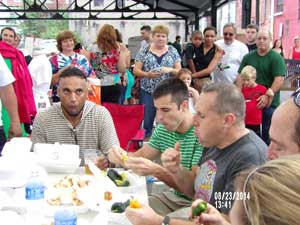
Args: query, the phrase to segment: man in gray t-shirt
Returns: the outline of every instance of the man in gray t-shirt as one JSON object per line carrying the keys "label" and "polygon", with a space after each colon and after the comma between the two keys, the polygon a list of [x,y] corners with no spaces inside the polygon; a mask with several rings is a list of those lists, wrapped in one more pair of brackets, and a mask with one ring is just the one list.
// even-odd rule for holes
{"label": "man in gray t-shirt", "polygon": [[222,212],[226,214],[228,213],[233,204],[233,200],[239,198],[238,193],[234,193],[234,179],[242,170],[247,169],[255,165],[260,165],[264,163],[266,159],[266,153],[267,147],[265,144],[254,132],[250,131],[249,133],[243,136],[233,143],[228,146],[221,149],[214,147],[208,148],[203,151],[203,155],[199,162],[200,171],[197,175],[194,183],[195,195],[196,199],[202,199],[210,203]]}
{"label": "man in gray t-shirt", "polygon": [[180,152],[173,148],[165,151],[161,157],[163,166],[173,173],[180,192],[195,198],[200,198],[210,203],[223,213],[228,214],[234,199],[243,198],[239,195],[248,193],[234,193],[234,189],[233,185],[235,177],[243,170],[256,165],[261,165],[266,161],[267,147],[263,141],[251,131],[245,128],[244,120],[245,110],[244,98],[240,91],[232,84],[220,83],[213,83],[204,87],[196,106],[196,114],[194,117],[195,133],[201,143],[205,148],[199,163],[199,167],[196,173],[184,169],[180,164]]}

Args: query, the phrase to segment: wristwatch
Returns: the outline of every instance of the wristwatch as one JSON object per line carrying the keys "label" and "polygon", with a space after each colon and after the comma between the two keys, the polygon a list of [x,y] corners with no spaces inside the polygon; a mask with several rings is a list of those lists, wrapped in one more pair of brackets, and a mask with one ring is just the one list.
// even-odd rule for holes
{"label": "wristwatch", "polygon": [[170,217],[169,216],[165,216],[163,220],[162,225],[169,225],[170,221]]}

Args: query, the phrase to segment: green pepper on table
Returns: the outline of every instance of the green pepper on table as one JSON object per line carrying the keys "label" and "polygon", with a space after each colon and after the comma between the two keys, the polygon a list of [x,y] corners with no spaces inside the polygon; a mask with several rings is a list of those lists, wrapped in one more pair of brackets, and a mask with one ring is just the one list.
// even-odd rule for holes
{"label": "green pepper on table", "polygon": [[109,169],[107,173],[107,176],[119,187],[126,187],[130,185],[129,181],[128,180],[125,175],[120,175],[117,171],[113,169]]}

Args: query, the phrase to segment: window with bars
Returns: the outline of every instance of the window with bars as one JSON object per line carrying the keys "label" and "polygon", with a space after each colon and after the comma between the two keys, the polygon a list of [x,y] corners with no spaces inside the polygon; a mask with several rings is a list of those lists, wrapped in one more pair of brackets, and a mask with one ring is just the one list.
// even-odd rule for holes
{"label": "window with bars", "polygon": [[289,20],[286,20],[285,23],[285,36],[288,37],[289,35],[289,24],[290,26]]}
{"label": "window with bars", "polygon": [[276,0],[276,4],[275,9],[276,10],[275,13],[278,13],[283,12],[284,2],[284,0]]}

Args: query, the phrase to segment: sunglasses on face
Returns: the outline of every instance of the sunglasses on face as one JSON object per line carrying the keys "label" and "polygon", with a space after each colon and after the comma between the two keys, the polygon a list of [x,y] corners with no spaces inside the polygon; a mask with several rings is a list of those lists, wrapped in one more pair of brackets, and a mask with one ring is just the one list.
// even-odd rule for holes
{"label": "sunglasses on face", "polygon": [[300,88],[298,88],[292,95],[293,99],[294,97],[294,102],[296,105],[296,106],[300,108]]}
{"label": "sunglasses on face", "polygon": [[223,33],[223,36],[233,36],[235,34],[231,33]]}

